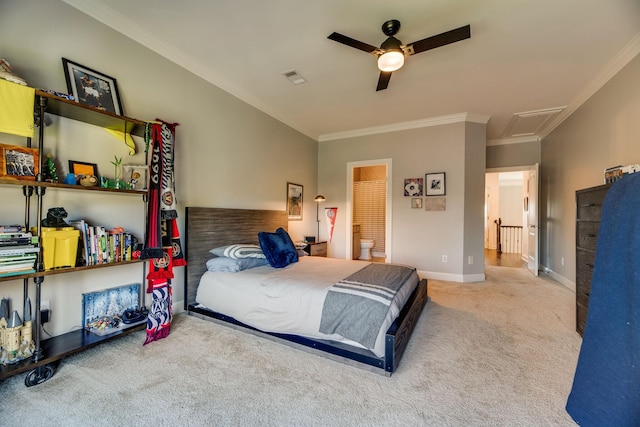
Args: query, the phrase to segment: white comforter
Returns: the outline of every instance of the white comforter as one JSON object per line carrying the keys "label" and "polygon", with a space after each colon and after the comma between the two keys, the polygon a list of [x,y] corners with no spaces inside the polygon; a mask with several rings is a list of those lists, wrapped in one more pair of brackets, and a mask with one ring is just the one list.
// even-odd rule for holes
{"label": "white comforter", "polygon": [[[318,332],[325,298],[328,291],[334,284],[366,266],[368,262],[307,256],[282,269],[273,268],[267,265],[246,270],[237,273],[217,272],[206,272],[201,278],[196,297],[197,302],[216,312],[230,316],[243,323],[263,331],[300,335],[312,338],[327,339],[345,343],[362,348],[361,345],[336,334],[328,335]],[[416,286],[404,286],[399,292],[379,332],[374,348],[369,349],[378,357],[384,357],[385,334]]]}

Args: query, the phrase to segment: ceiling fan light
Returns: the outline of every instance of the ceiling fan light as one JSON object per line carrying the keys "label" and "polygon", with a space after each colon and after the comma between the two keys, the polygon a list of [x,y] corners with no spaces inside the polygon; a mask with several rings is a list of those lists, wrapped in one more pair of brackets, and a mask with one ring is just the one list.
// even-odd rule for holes
{"label": "ceiling fan light", "polygon": [[404,62],[404,54],[400,51],[387,51],[378,58],[378,68],[382,71],[387,72],[391,72],[395,71],[399,69],[403,66]]}

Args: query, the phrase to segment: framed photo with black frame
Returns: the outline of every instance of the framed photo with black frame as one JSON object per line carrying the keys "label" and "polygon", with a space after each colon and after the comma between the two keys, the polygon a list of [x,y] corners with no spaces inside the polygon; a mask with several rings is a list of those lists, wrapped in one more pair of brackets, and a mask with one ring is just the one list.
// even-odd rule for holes
{"label": "framed photo with black frame", "polygon": [[92,163],[87,163],[73,160],[69,160],[69,172],[77,176],[85,175],[92,175],[97,177],[95,178],[99,178],[97,171],[97,165]]}
{"label": "framed photo with black frame", "polygon": [[303,185],[287,182],[287,204],[288,220],[302,220],[303,208]]}
{"label": "framed photo with black frame", "polygon": [[440,172],[438,173],[427,173],[425,176],[425,196],[441,196],[446,194],[446,189],[445,172]]}
{"label": "framed photo with black frame", "polygon": [[68,91],[75,97],[76,102],[118,115],[124,115],[117,87],[116,79],[92,69],[76,63],[62,57],[62,59]]}

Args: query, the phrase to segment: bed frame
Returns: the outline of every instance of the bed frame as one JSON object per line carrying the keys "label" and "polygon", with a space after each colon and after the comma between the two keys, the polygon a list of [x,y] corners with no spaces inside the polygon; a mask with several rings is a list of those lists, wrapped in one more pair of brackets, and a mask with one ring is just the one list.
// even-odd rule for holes
{"label": "bed frame", "polygon": [[196,305],[196,293],[200,278],[206,270],[206,263],[212,256],[208,251],[215,247],[237,243],[251,243],[258,244],[258,231],[275,231],[279,226],[287,230],[288,222],[287,211],[233,209],[194,207],[186,207],[186,215],[185,240],[187,264],[185,271],[185,309],[189,314],[223,323],[255,334],[286,343],[297,348],[315,353],[319,352],[327,357],[385,374],[389,376],[396,370],[413,330],[428,299],[426,279],[421,280],[397,319],[387,331],[385,342],[385,357],[379,358],[370,351],[334,342],[286,334],[268,333],[253,328],[223,314]]}

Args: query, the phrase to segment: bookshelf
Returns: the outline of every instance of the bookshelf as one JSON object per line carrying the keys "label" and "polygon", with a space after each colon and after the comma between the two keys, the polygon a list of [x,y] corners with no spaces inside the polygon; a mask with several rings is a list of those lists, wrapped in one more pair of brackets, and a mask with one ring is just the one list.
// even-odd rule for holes
{"label": "bookshelf", "polygon": [[[2,282],[24,280],[24,297],[26,301],[31,280],[35,286],[35,299],[32,311],[33,337],[35,348],[32,357],[7,365],[0,365],[0,380],[25,372],[25,386],[33,386],[46,381],[54,375],[58,364],[64,357],[144,328],[144,323],[134,324],[108,335],[101,336],[82,329],[77,330],[46,339],[41,339],[41,288],[48,276],[66,274],[81,271],[110,268],[144,262],[138,259],[90,265],[82,265],[44,270],[42,250],[39,251],[36,272],[5,277],[0,277],[0,286]],[[39,136],[36,147],[31,147],[32,140],[28,137],[26,146],[30,148],[37,148],[39,153],[44,153],[45,144],[44,127],[37,122],[47,114],[51,114],[99,127],[128,133],[144,137],[145,121],[117,115],[71,101],[40,90],[35,90],[35,113]],[[22,188],[22,194],[25,200],[25,219],[30,218],[30,212],[37,212],[36,218],[43,218],[43,200],[47,191],[67,191],[78,192],[79,198],[83,192],[118,194],[124,197],[139,196],[142,203],[147,201],[147,190],[119,189],[96,187],[87,187],[54,182],[47,182],[42,179],[44,156],[40,155],[38,159],[40,173],[36,176],[36,180],[26,180],[4,177],[0,178],[0,186],[18,186]],[[32,225],[37,228],[37,235],[41,236],[41,222]],[[35,197],[35,204],[30,200]],[[25,227],[30,228],[28,222]],[[141,288],[141,302],[143,296]]]}

